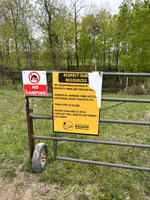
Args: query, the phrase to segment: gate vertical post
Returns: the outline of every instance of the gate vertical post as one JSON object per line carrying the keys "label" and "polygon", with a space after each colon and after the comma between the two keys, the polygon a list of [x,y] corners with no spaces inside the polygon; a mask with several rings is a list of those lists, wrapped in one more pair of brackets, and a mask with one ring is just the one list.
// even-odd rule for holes
{"label": "gate vertical post", "polygon": [[29,107],[29,97],[27,96],[25,96],[26,111],[27,120],[28,134],[29,143],[30,155],[31,160],[32,159],[34,148],[34,140],[32,136],[33,136],[33,121],[31,117],[30,118],[30,113],[31,111]]}
{"label": "gate vertical post", "polygon": [[57,140],[54,140],[54,159],[56,162],[57,158]]}

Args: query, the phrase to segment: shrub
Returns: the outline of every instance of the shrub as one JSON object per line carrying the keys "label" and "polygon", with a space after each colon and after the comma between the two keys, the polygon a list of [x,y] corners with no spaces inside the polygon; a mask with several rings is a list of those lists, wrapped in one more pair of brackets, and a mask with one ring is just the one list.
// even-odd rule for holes
{"label": "shrub", "polygon": [[126,90],[125,89],[124,93],[134,95],[144,95],[142,94],[146,95],[150,95],[150,82],[149,81],[143,84],[133,85]]}

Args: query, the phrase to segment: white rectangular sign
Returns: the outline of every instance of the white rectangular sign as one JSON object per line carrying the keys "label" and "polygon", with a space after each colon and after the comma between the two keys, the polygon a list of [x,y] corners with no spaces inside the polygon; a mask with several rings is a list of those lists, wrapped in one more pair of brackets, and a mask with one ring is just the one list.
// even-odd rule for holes
{"label": "white rectangular sign", "polygon": [[43,96],[47,95],[47,86],[46,71],[31,71],[27,70],[29,71],[22,71],[22,76],[24,88],[24,94],[27,95],[43,95]]}

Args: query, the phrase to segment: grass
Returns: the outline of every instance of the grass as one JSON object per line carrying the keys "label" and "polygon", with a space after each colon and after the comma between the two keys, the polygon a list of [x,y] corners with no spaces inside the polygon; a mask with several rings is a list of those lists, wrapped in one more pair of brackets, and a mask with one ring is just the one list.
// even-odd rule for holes
{"label": "grass", "polygon": [[[85,164],[59,161],[54,162],[53,149],[53,141],[44,141],[47,143],[49,152],[48,162],[46,167],[39,177],[39,181],[57,185],[56,192],[52,199],[58,199],[62,196],[66,199],[71,199],[71,198],[83,200],[93,199],[108,200],[116,199],[117,200],[127,199],[138,200],[146,200],[150,199],[150,176],[149,172],[130,170]],[[32,170],[31,161],[29,157],[28,141],[25,109],[24,96],[22,91],[0,88],[0,142],[1,146],[0,151],[0,173],[3,178],[13,180],[17,175],[18,170],[31,174],[35,174]],[[68,142],[58,142],[58,156],[68,157],[80,159],[84,159],[105,162],[116,163],[126,165],[133,165],[137,166],[150,167],[150,150],[127,147],[121,147],[106,145],[102,145]],[[150,144],[150,139],[149,134],[150,128],[147,126],[123,125],[111,124],[100,124],[100,132],[98,137],[64,134],[57,134],[52,132],[52,122],[47,120],[34,120],[34,134],[36,135],[66,137],[87,139],[104,140],[108,141],[143,144]],[[140,121],[147,121],[149,114],[150,116],[149,104],[135,103],[124,103],[124,104],[105,110],[101,110],[101,119],[106,119]],[[30,106],[36,114],[51,114],[52,110],[52,104],[50,99],[30,98]],[[118,104],[114,102],[102,102],[102,108],[106,108]],[[150,96],[122,96],[126,98],[150,99]],[[16,186],[19,191],[23,186],[23,182],[19,181]],[[116,98],[123,97],[120,95],[110,94],[109,97]],[[40,140],[36,140],[36,144],[40,142]]]}

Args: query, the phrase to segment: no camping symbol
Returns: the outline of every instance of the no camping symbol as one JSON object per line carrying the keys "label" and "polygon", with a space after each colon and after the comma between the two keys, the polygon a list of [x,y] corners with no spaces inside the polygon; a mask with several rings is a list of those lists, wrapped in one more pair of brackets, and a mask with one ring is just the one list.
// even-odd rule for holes
{"label": "no camping symbol", "polygon": [[34,84],[35,84],[39,83],[40,79],[40,75],[36,72],[31,72],[28,77],[30,82]]}

